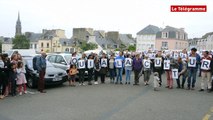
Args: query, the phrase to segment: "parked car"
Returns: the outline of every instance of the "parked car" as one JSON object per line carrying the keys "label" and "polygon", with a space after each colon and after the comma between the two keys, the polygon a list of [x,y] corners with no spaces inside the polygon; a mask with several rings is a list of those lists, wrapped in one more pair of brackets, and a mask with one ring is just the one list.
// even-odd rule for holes
{"label": "parked car", "polygon": [[[67,75],[66,71],[62,69],[54,67],[51,63],[47,61],[46,73],[44,78],[45,84],[46,85],[58,85],[62,84],[67,81],[68,76]],[[39,79],[39,75],[37,71],[33,69],[33,57],[23,57],[24,62],[26,71],[26,75],[27,83],[28,87],[32,88],[36,87]]]}
{"label": "parked car", "polygon": [[36,51],[33,49],[11,49],[13,50],[9,50],[4,53],[7,53],[9,58],[16,52],[20,54],[22,55],[20,56],[35,56],[36,55]]}
{"label": "parked car", "polygon": [[[51,63],[53,63],[51,64],[57,68],[60,68],[67,71],[68,74],[68,72],[70,67],[70,63],[72,56],[71,54],[65,53],[62,53],[58,54],[48,54],[46,59]],[[85,73],[85,77],[87,80],[88,76],[88,72],[86,69]],[[81,58],[81,54],[79,54],[78,53],[77,58]],[[77,74],[76,78],[78,79],[79,77]]]}

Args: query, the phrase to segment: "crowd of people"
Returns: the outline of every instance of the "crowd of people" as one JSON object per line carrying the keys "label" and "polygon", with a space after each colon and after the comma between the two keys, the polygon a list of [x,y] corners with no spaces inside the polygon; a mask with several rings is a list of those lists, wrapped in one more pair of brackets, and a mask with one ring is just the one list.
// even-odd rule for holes
{"label": "crowd of people", "polygon": [[[118,56],[115,56],[113,53],[109,56],[104,53],[103,52],[101,57],[96,54],[92,53],[87,57],[84,53],[81,58],[76,58],[76,53],[73,53],[71,61],[71,67],[69,73],[69,81],[71,86],[75,86],[75,80],[76,76],[79,76],[79,85],[85,85],[84,81],[86,76],[85,75],[85,71],[88,71],[88,85],[92,85],[91,81],[94,75],[94,84],[98,84],[98,78],[100,75],[101,83],[104,84],[105,82],[105,77],[109,74],[110,83],[119,84],[131,84],[132,81],[134,85],[139,85],[139,80],[142,75],[143,77],[145,87],[150,84],[149,82],[152,72],[154,76],[153,78],[154,82],[154,90],[155,90],[162,85],[162,74],[165,73],[166,75],[166,79],[167,83],[166,88],[173,89],[174,84],[173,81],[176,81],[178,90],[180,88],[185,89],[185,82],[187,81],[186,89],[190,90],[194,90],[196,81],[197,71],[201,77],[201,86],[199,91],[204,91],[205,87],[205,82],[207,87],[208,92],[212,92],[213,60],[213,54],[208,51],[203,51],[202,55],[198,54],[196,48],[192,48],[189,54],[186,49],[179,51],[170,51],[166,52],[158,51],[154,53],[150,51],[141,53],[137,53],[131,54],[120,52]],[[131,78],[131,73],[134,72],[134,82]],[[125,73],[125,79],[123,82],[122,74]]]}
{"label": "crowd of people", "polygon": [[[100,76],[100,83],[105,84],[105,77],[109,75],[110,83],[113,84],[139,85],[139,81],[142,75],[143,77],[144,85],[147,86],[150,84],[150,79],[154,80],[153,81],[153,87],[156,92],[162,85],[162,74],[165,73],[166,75],[166,88],[173,89],[174,85],[173,81],[176,81],[177,87],[178,89],[182,89],[193,90],[195,89],[197,75],[198,71],[201,78],[200,85],[200,92],[205,91],[205,89],[209,92],[213,91],[212,83],[213,75],[213,54],[208,51],[203,51],[202,55],[199,55],[196,48],[192,48],[189,54],[185,49],[179,52],[175,51],[171,51],[167,52],[158,51],[154,53],[150,51],[146,52],[135,53],[129,54],[128,52],[124,54],[121,50],[117,56],[113,53],[109,55],[102,53],[101,56],[93,53],[87,56],[86,54],[82,54],[81,58],[77,58],[77,53],[72,53],[72,58],[70,62],[70,68],[68,72],[68,81],[70,86],[76,86],[76,80],[78,77],[79,86],[85,85],[85,80],[87,77],[88,85],[96,84],[95,85],[99,84],[98,80]],[[14,96],[18,93],[20,95],[27,93],[27,89],[26,85],[27,81],[25,75],[26,71],[24,65],[21,55],[18,53],[14,53],[10,59],[7,54],[0,54],[0,100],[9,95]],[[44,78],[46,67],[46,53],[42,52],[41,56],[37,57],[36,64],[36,69],[39,74],[38,91],[42,93],[47,93],[44,90]],[[123,80],[123,74],[125,74],[125,80]],[[133,71],[134,78],[131,77]],[[86,70],[89,73],[86,76]],[[188,84],[185,87],[185,82]],[[94,84],[92,82],[94,78]],[[150,76],[153,75],[152,79]]]}
{"label": "crowd of people", "polygon": [[[21,54],[17,53],[19,52],[14,52],[10,59],[8,56],[8,54],[0,54],[0,99],[4,99],[2,98],[9,96],[7,95],[16,96],[18,92],[18,95],[27,94],[27,82],[25,74],[26,74],[25,65],[25,64],[22,58]],[[38,87],[38,91],[42,93],[45,93],[44,88],[45,84],[44,83],[44,77],[46,69],[46,61],[45,56],[46,58],[46,54],[45,52],[41,52],[41,56],[38,57],[36,61],[37,71],[39,75]]]}

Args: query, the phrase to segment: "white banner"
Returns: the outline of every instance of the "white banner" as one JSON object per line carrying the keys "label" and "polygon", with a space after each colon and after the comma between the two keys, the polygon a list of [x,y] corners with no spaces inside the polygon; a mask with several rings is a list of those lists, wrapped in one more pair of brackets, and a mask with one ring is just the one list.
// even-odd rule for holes
{"label": "white banner", "polygon": [[85,60],[78,60],[78,68],[80,69],[84,69],[85,67]]}
{"label": "white banner", "polygon": [[102,60],[101,58],[101,67],[107,67],[107,59],[103,58]]}
{"label": "white banner", "polygon": [[126,58],[125,61],[125,66],[132,66],[132,59],[130,58]]}
{"label": "white banner", "polygon": [[164,70],[170,70],[170,60],[164,60]]}
{"label": "white banner", "polygon": [[150,69],[151,65],[150,63],[152,62],[149,60],[144,60],[143,64],[144,66],[144,68],[149,69]]}
{"label": "white banner", "polygon": [[88,59],[87,64],[87,66],[89,69],[94,68],[94,60],[92,59]]}
{"label": "white banner", "polygon": [[201,68],[203,70],[210,70],[210,65],[211,61],[206,59],[204,59],[203,61],[202,59]]}
{"label": "white banner", "polygon": [[155,60],[155,67],[161,67],[162,63],[162,58],[155,58],[154,62]]}
{"label": "white banner", "polygon": [[115,60],[116,64],[116,68],[122,68],[122,59],[117,59]]}
{"label": "white banner", "polygon": [[189,67],[196,67],[196,57],[189,57],[188,66]]}
{"label": "white banner", "polygon": [[174,79],[178,79],[178,69],[172,69],[172,78]]}

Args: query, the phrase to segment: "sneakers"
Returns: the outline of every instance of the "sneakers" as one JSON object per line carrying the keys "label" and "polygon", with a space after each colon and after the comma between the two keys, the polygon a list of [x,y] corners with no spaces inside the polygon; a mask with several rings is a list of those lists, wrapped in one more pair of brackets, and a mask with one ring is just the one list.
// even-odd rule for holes
{"label": "sneakers", "polygon": [[94,81],[94,85],[98,85],[98,84],[97,80],[95,83]]}
{"label": "sneakers", "polygon": [[203,92],[204,90],[205,89],[200,89],[199,92]]}
{"label": "sneakers", "polygon": [[24,91],[24,94],[27,94],[27,91]]}
{"label": "sneakers", "polygon": [[0,99],[2,99],[6,96],[2,95],[1,94]]}
{"label": "sneakers", "polygon": [[19,94],[21,97],[22,93],[22,92],[20,92]]}

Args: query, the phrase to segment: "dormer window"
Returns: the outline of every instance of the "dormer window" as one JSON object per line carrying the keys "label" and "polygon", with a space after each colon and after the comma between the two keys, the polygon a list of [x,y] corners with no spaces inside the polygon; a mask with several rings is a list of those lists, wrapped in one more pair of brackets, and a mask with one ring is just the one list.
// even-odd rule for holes
{"label": "dormer window", "polygon": [[162,32],[162,38],[168,38],[168,32]]}

